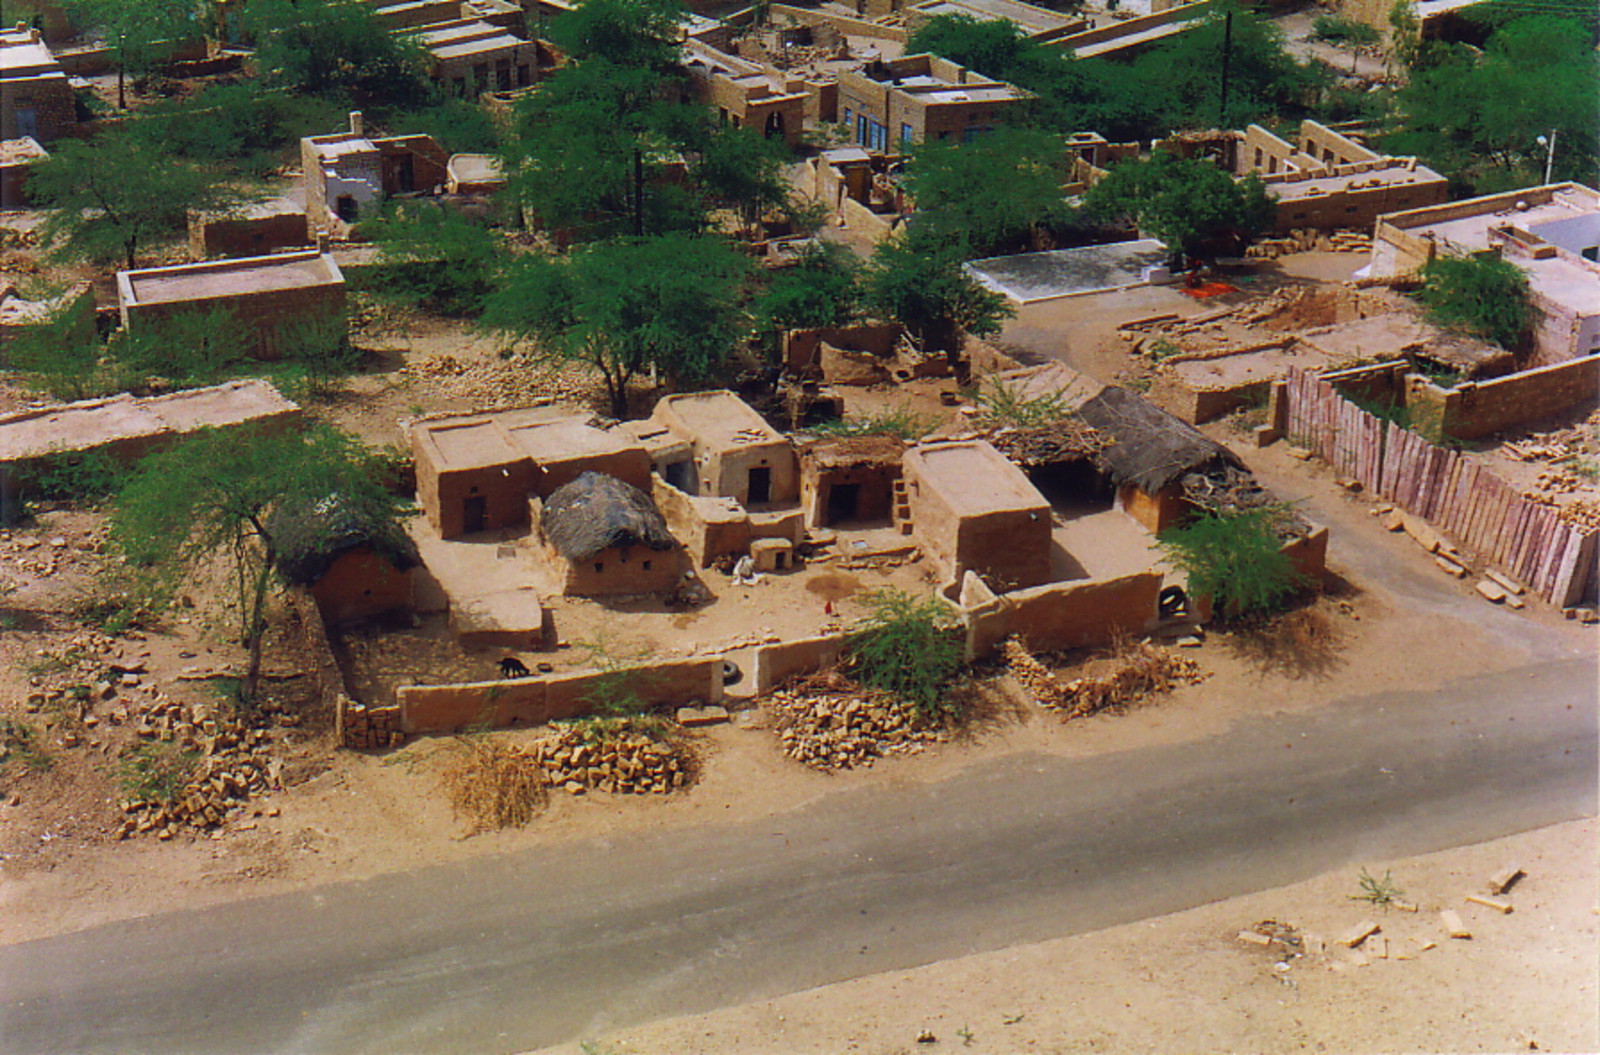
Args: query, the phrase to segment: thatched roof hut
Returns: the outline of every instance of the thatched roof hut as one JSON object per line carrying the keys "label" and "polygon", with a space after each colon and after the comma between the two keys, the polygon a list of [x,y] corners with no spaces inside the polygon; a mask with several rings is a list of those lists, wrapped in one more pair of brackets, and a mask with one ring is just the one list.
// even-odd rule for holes
{"label": "thatched roof hut", "polygon": [[353,504],[334,495],[317,500],[280,503],[271,513],[267,526],[277,544],[276,568],[290,584],[308,586],[320,581],[341,555],[362,546],[369,547],[400,571],[406,571],[421,564],[420,554],[414,542],[392,518],[378,511]]}
{"label": "thatched roof hut", "polygon": [[616,547],[642,546],[654,550],[669,550],[678,545],[651,497],[632,485],[605,474],[589,471],[555,490],[544,501],[540,525],[545,540],[564,558],[570,561],[584,561],[605,550]]}
{"label": "thatched roof hut", "polygon": [[1158,493],[1186,473],[1216,465],[1242,465],[1230,450],[1206,436],[1193,427],[1136,394],[1112,385],[1079,407],[1078,416],[1110,442],[1095,456],[1102,469],[1118,484],[1131,483],[1147,493]]}

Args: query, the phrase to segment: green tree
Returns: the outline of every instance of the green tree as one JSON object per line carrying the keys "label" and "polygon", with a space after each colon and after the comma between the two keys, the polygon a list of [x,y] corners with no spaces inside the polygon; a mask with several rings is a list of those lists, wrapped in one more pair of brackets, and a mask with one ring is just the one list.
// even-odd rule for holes
{"label": "green tree", "polygon": [[1536,137],[1556,132],[1554,178],[1592,182],[1600,173],[1600,61],[1580,23],[1542,16],[1512,20],[1495,31],[1482,51],[1459,45],[1433,45],[1397,98],[1400,130],[1383,140],[1385,150],[1416,155],[1480,194],[1542,181],[1545,152]]}
{"label": "green tree", "polygon": [[773,273],[765,288],[754,301],[753,312],[761,329],[771,331],[845,325],[854,320],[860,309],[861,297],[858,281],[860,268],[855,256],[847,248],[829,243],[813,242],[801,255],[797,265]]}
{"label": "green tree", "polygon": [[52,211],[42,228],[46,241],[73,255],[100,260],[121,259],[129,269],[135,267],[139,250],[152,241],[184,231],[189,209],[217,207],[240,196],[219,183],[204,169],[163,152],[136,131],[125,126],[109,130],[91,140],[64,140],[52,145],[52,157],[30,170],[29,193]]}
{"label": "green tree", "polygon": [[962,329],[979,337],[998,335],[1004,320],[1015,313],[1003,296],[983,286],[962,268],[965,257],[960,243],[943,242],[921,235],[914,228],[879,243],[866,267],[862,281],[864,305],[879,316],[899,323],[930,351],[944,351],[953,362],[961,352],[959,336]]}
{"label": "green tree", "polygon": [[386,266],[378,285],[379,291],[433,311],[467,316],[480,311],[504,252],[503,241],[485,225],[433,201],[390,203],[379,217],[364,223]]}
{"label": "green tree", "polygon": [[599,60],[617,67],[663,72],[675,67],[677,60],[677,42],[684,10],[677,0],[581,0],[547,26],[544,35],[577,62]]}
{"label": "green tree", "polygon": [[259,680],[266,607],[281,548],[280,532],[271,515],[276,508],[312,509],[332,501],[364,523],[398,533],[399,502],[375,481],[382,478],[372,455],[352,439],[327,426],[316,426],[301,432],[258,428],[205,432],[141,461],[114,501],[111,525],[114,538],[132,564],[177,575],[219,555],[236,562],[242,586],[242,644],[250,651],[243,696],[253,700]]}
{"label": "green tree", "polygon": [[118,75],[118,108],[126,109],[125,77],[131,73],[136,79],[147,75],[172,55],[179,45],[201,39],[202,31],[196,20],[197,8],[193,0],[74,0],[66,5],[74,21],[103,39],[114,54]]}
{"label": "green tree", "polygon": [[415,104],[427,98],[431,91],[423,76],[424,52],[413,38],[392,34],[373,18],[369,8],[341,0],[252,0],[244,6],[245,31],[256,41],[255,62],[270,83],[322,95],[353,94],[395,105]]}
{"label": "green tree", "polygon": [[629,383],[642,372],[657,369],[674,383],[688,385],[709,381],[733,351],[744,329],[738,299],[749,270],[749,262],[718,237],[673,234],[602,242],[582,247],[565,257],[526,256],[509,266],[504,282],[487,298],[484,325],[519,339],[531,339],[539,356],[589,364],[602,376],[612,415],[621,418],[627,413]]}
{"label": "green tree", "polygon": [[1064,145],[1059,137],[1039,130],[1002,128],[971,143],[955,144],[930,141],[916,147],[906,169],[905,185],[916,201],[917,211],[911,222],[939,241],[962,241],[971,256],[988,256],[1009,248],[1021,248],[1039,229],[1070,214],[1062,190],[1068,169]]}
{"label": "green tree", "polygon": [[1416,293],[1416,298],[1425,305],[1430,319],[1444,327],[1461,330],[1496,342],[1509,350],[1517,351],[1526,345],[1533,317],[1528,276],[1514,263],[1494,255],[1466,256],[1444,255],[1429,261],[1420,271],[1424,284]]}
{"label": "green tree", "polygon": [[1269,612],[1306,587],[1306,582],[1283,551],[1278,529],[1287,512],[1283,506],[1270,506],[1229,513],[1205,512],[1184,524],[1160,533],[1157,541],[1169,560],[1187,575],[1189,592],[1196,597],[1211,596],[1216,611],[1230,619]]}
{"label": "green tree", "polygon": [[850,672],[863,684],[890,693],[927,719],[942,717],[952,712],[946,688],[964,665],[963,645],[950,609],[936,596],[916,597],[898,590],[879,590],[862,599],[869,612],[850,634],[846,649]]}
{"label": "green tree", "polygon": [[1222,242],[1247,241],[1271,226],[1275,209],[1261,182],[1252,174],[1239,181],[1207,160],[1182,158],[1160,150],[1148,159],[1123,161],[1112,168],[1108,176],[1092,186],[1083,199],[1083,213],[1103,221],[1131,223],[1159,239],[1171,249],[1187,256],[1204,252]]}
{"label": "green tree", "polygon": [[737,126],[727,125],[715,129],[709,137],[694,171],[695,182],[713,204],[735,211],[747,233],[752,231],[763,214],[787,203],[789,188],[781,170],[789,152],[783,142]]}

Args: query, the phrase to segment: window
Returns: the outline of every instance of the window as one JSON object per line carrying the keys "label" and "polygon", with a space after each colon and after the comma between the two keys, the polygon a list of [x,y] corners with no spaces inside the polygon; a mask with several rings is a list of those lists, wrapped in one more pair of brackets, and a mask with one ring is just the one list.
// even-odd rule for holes
{"label": "window", "polygon": [[642,561],[642,570],[649,572],[652,568],[652,561],[648,560]]}
{"label": "window", "polygon": [[851,125],[852,112],[851,108],[845,107],[843,110],[843,123],[847,128]]}
{"label": "window", "polygon": [[869,120],[867,116],[862,114],[857,114],[857,142],[863,146],[870,146],[869,129]]}
{"label": "window", "polygon": [[909,144],[913,142],[914,134],[912,126],[907,123],[902,123],[900,139],[902,144]]}
{"label": "window", "polygon": [[1262,166],[1264,157],[1263,149],[1257,146],[1254,153],[1254,167],[1259,168]]}
{"label": "window", "polygon": [[602,573],[604,568],[604,562],[595,562],[593,566],[596,573]]}

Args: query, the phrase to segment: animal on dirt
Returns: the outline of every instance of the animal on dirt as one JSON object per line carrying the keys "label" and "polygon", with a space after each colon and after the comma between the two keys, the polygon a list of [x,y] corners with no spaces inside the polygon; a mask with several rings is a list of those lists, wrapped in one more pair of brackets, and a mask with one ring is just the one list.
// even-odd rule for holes
{"label": "animal on dirt", "polygon": [[530,672],[527,666],[519,659],[515,657],[505,657],[499,661],[498,665],[503,678],[524,678],[530,676]]}

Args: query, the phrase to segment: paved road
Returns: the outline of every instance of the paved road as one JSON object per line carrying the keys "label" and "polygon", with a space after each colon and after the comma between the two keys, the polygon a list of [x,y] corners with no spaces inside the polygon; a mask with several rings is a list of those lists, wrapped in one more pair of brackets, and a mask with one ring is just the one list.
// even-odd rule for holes
{"label": "paved road", "polygon": [[1022,756],[936,784],[831,796],[786,816],[740,824],[506,855],[301,893],[108,925],[74,935],[0,948],[0,1048],[7,1052],[497,1052],[545,1045],[674,1014],[702,1011],[846,978],[1131,921],[1373,860],[1472,842],[1595,813],[1597,778],[1596,670],[1592,660],[1566,660],[1465,681],[1442,692],[1379,696],[1243,724],[1223,738],[1077,760]]}

